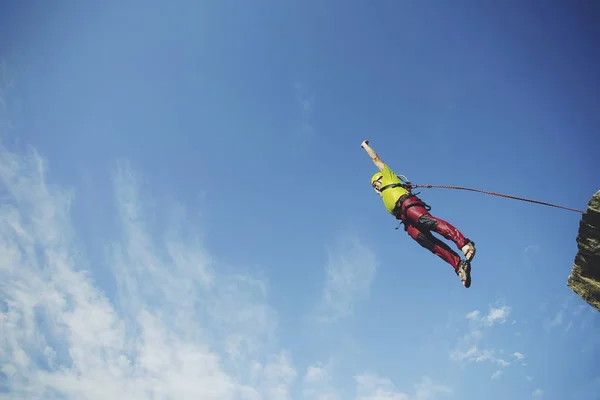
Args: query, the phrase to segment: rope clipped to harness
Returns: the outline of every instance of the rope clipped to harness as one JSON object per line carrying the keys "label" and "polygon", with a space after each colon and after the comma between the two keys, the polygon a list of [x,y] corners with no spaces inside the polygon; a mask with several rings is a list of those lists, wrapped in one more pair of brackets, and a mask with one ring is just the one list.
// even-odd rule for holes
{"label": "rope clipped to harness", "polygon": [[423,185],[413,184],[407,181],[407,185],[411,188],[441,188],[459,190],[471,191],[490,195],[512,199],[522,201],[553,207],[584,214],[585,211],[554,204],[537,200],[530,199],[521,197],[483,190],[464,187],[457,186],[441,185]]}
{"label": "rope clipped to harness", "polygon": [[[407,190],[409,193],[401,198],[399,200],[397,205],[398,211],[394,212],[394,216],[401,221],[395,229],[398,230],[404,223],[406,231],[406,225],[402,217],[405,216],[406,210],[402,210],[402,203],[409,198],[420,194],[420,192],[414,193],[413,194],[412,189],[417,188],[439,188],[470,191],[501,197],[522,201],[558,208],[583,214],[585,213],[585,211],[541,201],[494,192],[458,186],[442,185],[421,185],[412,183],[403,175],[397,175],[401,182],[402,183],[397,183],[389,184],[381,188],[381,191],[390,188],[397,187],[401,187]],[[421,205],[427,209],[428,212],[432,208],[421,200],[421,202],[408,205],[406,208],[417,205]]]}

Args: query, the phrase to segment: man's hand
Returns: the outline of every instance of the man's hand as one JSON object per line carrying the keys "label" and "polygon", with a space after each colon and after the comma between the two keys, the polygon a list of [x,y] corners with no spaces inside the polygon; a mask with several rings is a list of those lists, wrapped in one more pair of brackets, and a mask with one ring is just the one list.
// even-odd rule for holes
{"label": "man's hand", "polygon": [[382,171],[384,167],[384,164],[377,154],[369,145],[369,140],[364,140],[361,145],[361,146],[367,153],[379,170]]}
{"label": "man's hand", "polygon": [[364,140],[361,144],[361,148],[363,148],[369,155],[372,159],[375,155],[375,153],[373,150],[369,145],[369,140]]}

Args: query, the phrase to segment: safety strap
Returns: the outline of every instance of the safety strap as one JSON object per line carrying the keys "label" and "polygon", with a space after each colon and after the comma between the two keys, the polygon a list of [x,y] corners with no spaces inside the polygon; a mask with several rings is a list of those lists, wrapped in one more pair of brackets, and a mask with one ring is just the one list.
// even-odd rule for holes
{"label": "safety strap", "polygon": [[398,183],[392,183],[382,187],[379,192],[382,192],[387,189],[398,187],[401,187],[405,189],[409,192],[411,192],[411,185],[412,185],[406,176],[402,175],[396,175],[396,177],[402,182]]}
{"label": "safety strap", "polygon": [[387,189],[388,189],[396,187],[401,187],[409,191],[410,191],[410,186],[406,184],[400,183],[393,183],[382,187],[380,190],[382,192]]}
{"label": "safety strap", "polygon": [[406,216],[406,211],[411,207],[416,206],[420,206],[424,207],[427,211],[431,211],[431,207],[420,199],[419,201],[408,205],[403,211],[402,204],[410,198],[415,197],[417,194],[409,193],[408,195],[403,196],[398,200],[403,200],[397,204],[393,211],[393,215],[397,218],[396,219],[401,221],[395,229],[398,230],[403,223],[405,226],[405,230],[407,229],[406,222],[401,218]]}

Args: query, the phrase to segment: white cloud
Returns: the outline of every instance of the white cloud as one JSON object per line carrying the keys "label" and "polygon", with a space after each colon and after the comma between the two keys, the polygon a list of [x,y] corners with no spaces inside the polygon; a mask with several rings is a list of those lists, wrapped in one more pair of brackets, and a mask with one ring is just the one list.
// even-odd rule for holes
{"label": "white cloud", "polygon": [[510,314],[511,310],[510,306],[502,305],[504,306],[496,307],[490,306],[487,314],[483,315],[481,311],[477,310],[472,311],[466,314],[466,319],[470,321],[472,331],[475,330],[491,328],[493,325],[500,324],[504,324]]}
{"label": "white cloud", "polygon": [[503,359],[496,359],[495,361],[498,365],[502,367],[506,367],[510,365],[510,362],[508,362]]}
{"label": "white cloud", "polygon": [[490,307],[489,314],[485,317],[485,321],[488,326],[491,326],[495,324],[504,324],[508,315],[510,314],[510,307],[506,306],[503,306],[499,308]]}
{"label": "white cloud", "polygon": [[115,181],[122,236],[113,244],[107,267],[97,260],[91,265],[97,274],[114,273],[118,284],[118,296],[114,304],[94,283],[95,276],[84,268],[88,265],[77,247],[70,212],[73,197],[71,193],[45,182],[45,162],[35,153],[22,157],[3,150],[0,154],[0,179],[3,196],[0,211],[0,274],[2,302],[0,321],[0,362],[9,376],[7,388],[11,398],[53,398],[60,395],[67,399],[127,398],[132,399],[239,399],[288,399],[296,373],[288,354],[282,350],[267,351],[276,327],[276,316],[266,303],[266,283],[248,276],[228,276],[217,272],[194,232],[181,233],[174,224],[164,235],[153,236],[147,224],[135,178],[126,167],[118,171]]}
{"label": "white cloud", "polygon": [[469,312],[466,316],[466,318],[471,320],[475,320],[479,319],[480,315],[480,311],[476,310]]}
{"label": "white cloud", "polygon": [[321,363],[316,363],[318,364],[310,365],[307,369],[304,379],[305,382],[315,382],[322,381],[326,379],[326,372],[324,368],[319,364]]}
{"label": "white cloud", "polygon": [[522,353],[518,352],[514,352],[513,355],[513,356],[517,358],[517,360],[521,360],[525,358],[525,357]]}
{"label": "white cloud", "polygon": [[[511,309],[507,306],[495,307],[491,306],[485,316],[481,311],[477,310],[471,311],[464,316],[468,322],[468,330],[460,339],[457,344],[450,352],[450,359],[456,362],[467,363],[480,363],[487,362],[493,364],[501,369],[510,366],[511,362],[501,357],[505,351],[479,347],[483,341],[486,332],[494,327],[494,325],[505,323],[510,313]],[[500,375],[496,371],[492,376],[496,378]],[[514,352],[513,356],[517,354],[522,355]]]}
{"label": "white cloud", "polygon": [[491,379],[498,379],[503,373],[503,371],[501,370],[497,370],[491,375]]}
{"label": "white cloud", "polygon": [[481,349],[477,346],[473,345],[465,351],[463,351],[456,349],[451,352],[450,358],[455,361],[461,362],[461,361],[478,363],[485,362],[490,362],[500,367],[504,368],[510,365],[510,362],[503,359],[495,356],[498,351],[491,349]]}
{"label": "white cloud", "polygon": [[338,239],[333,249],[328,249],[328,260],[325,268],[326,274],[325,286],[323,291],[322,300],[319,311],[319,320],[330,322],[347,317],[353,314],[356,303],[362,301],[368,296],[374,275],[378,266],[378,262],[374,253],[360,242],[358,237],[347,235]]}
{"label": "white cloud", "polygon": [[[368,373],[354,377],[357,383],[357,396],[354,400],[431,400],[435,398],[443,398],[443,395],[453,393],[452,389],[447,386],[433,383],[432,380],[426,377],[419,383],[415,385],[414,392],[412,395],[399,391],[389,379],[380,377],[373,374]],[[439,394],[442,396],[433,397]]]}
{"label": "white cloud", "polygon": [[[446,385],[442,384],[437,384],[433,382],[430,378],[424,377],[419,383],[415,385],[415,392],[413,398],[415,400],[431,400],[435,399],[442,398],[446,395],[453,394],[453,389]],[[440,396],[436,395],[440,394]]]}
{"label": "white cloud", "polygon": [[532,395],[534,398],[538,398],[543,396],[544,392],[542,389],[538,388],[533,391]]}
{"label": "white cloud", "polygon": [[341,400],[342,398],[332,385],[332,378],[330,369],[332,368],[332,364],[323,365],[320,361],[309,366],[306,371],[303,381],[303,397],[314,400]]}
{"label": "white cloud", "polygon": [[381,378],[372,374],[364,374],[356,377],[355,378],[357,385],[357,395],[356,400],[409,400],[408,394],[398,392],[396,388],[388,378]]}
{"label": "white cloud", "polygon": [[466,318],[471,321],[478,325],[484,325],[490,327],[496,324],[503,324],[506,322],[507,318],[511,311],[510,307],[505,305],[500,307],[496,307],[490,306],[489,309],[488,314],[482,317],[482,313],[478,310],[470,311],[466,316]]}
{"label": "white cloud", "polygon": [[261,383],[260,386],[263,390],[262,391],[267,398],[275,400],[285,400],[291,398],[290,389],[296,378],[297,373],[291,362],[288,355],[283,352],[275,356],[265,365],[255,362],[253,369],[254,376],[258,378]]}

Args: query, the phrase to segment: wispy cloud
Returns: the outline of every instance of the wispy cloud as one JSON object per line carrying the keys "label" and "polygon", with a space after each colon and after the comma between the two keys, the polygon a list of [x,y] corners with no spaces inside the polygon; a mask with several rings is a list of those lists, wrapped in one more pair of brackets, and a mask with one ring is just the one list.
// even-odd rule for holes
{"label": "wispy cloud", "polygon": [[574,326],[581,330],[585,330],[586,325],[589,323],[589,316],[594,316],[598,312],[588,305],[576,304],[572,304],[575,300],[578,304],[581,300],[576,295],[572,294],[564,297],[557,306],[553,308],[549,306],[545,307],[551,312],[545,318],[544,324],[547,332],[551,332],[560,329],[565,333],[570,331]]}
{"label": "wispy cloud", "polygon": [[538,388],[534,390],[532,394],[532,397],[537,398],[541,398],[543,396],[544,392],[542,389]]}
{"label": "wispy cloud", "polygon": [[564,318],[564,309],[561,309],[556,312],[552,318],[548,320],[546,326],[548,329],[552,329],[557,327],[563,324]]}
{"label": "wispy cloud", "polygon": [[347,234],[339,237],[333,247],[327,249],[328,258],[325,268],[326,277],[320,306],[318,310],[319,320],[325,322],[332,322],[349,316],[353,314],[356,303],[362,301],[368,296],[371,284],[378,266],[378,262],[374,252],[362,244],[359,238],[350,234]]}
{"label": "wispy cloud", "polygon": [[[122,234],[114,241],[108,262],[85,260],[77,247],[70,211],[74,197],[71,192],[49,184],[45,178],[45,163],[37,153],[19,156],[3,150],[0,154],[0,179],[3,196],[0,211],[0,275],[2,302],[0,325],[0,362],[7,377],[5,390],[14,398],[39,398],[93,399],[116,398],[141,399],[154,398],[253,399],[258,398],[287,399],[297,374],[287,351],[270,347],[277,321],[274,311],[268,307],[266,283],[246,276],[229,276],[219,273],[204,250],[198,235],[173,223],[163,234],[153,235],[142,207],[136,178],[127,167],[120,168],[115,175],[115,189]],[[96,275],[112,271],[118,284],[118,297],[111,301],[94,283],[95,274],[83,268],[89,263]]]}
{"label": "wispy cloud", "polygon": [[12,91],[15,89],[15,80],[13,76],[6,60],[2,59],[0,62],[0,128],[13,129],[15,126],[12,121],[11,116],[11,110],[12,106],[8,100],[14,98]]}
{"label": "wispy cloud", "polygon": [[535,255],[537,255],[538,254],[540,249],[538,245],[530,244],[524,248],[523,255],[523,259],[525,264],[531,267],[534,266]]}
{"label": "wispy cloud", "polygon": [[334,387],[331,369],[333,368],[331,363],[325,365],[320,362],[318,362],[308,366],[303,379],[303,397],[315,400],[341,400],[342,398]]}
{"label": "wispy cloud", "polygon": [[483,316],[479,310],[472,311],[466,315],[467,319],[468,319],[478,324],[482,323],[489,328],[495,324],[504,324],[510,312],[510,307],[506,306],[503,306],[498,308],[490,307],[487,315]]}
{"label": "wispy cloud", "polygon": [[445,385],[436,384],[430,379],[426,377],[414,387],[414,392],[411,394],[399,391],[391,381],[387,378],[380,377],[374,374],[366,373],[355,377],[357,385],[357,395],[356,400],[428,400],[441,398],[445,395],[454,393],[452,389]]}
{"label": "wispy cloud", "polygon": [[314,101],[314,96],[310,92],[307,87],[304,83],[298,82],[294,84],[294,89],[297,101],[299,105],[301,114],[301,134],[304,135],[311,136],[315,133],[315,129],[312,120]]}
{"label": "wispy cloud", "polygon": [[[471,311],[464,316],[468,323],[468,330],[458,342],[456,346],[450,353],[450,359],[456,362],[465,363],[481,363],[485,362],[490,363],[498,368],[492,375],[492,379],[497,379],[502,374],[502,370],[512,364],[512,362],[503,357],[504,351],[482,346],[486,332],[491,329],[495,325],[505,324],[511,311],[510,307],[504,305],[497,307],[490,306],[488,312],[485,314],[478,310]],[[525,356],[520,353],[514,351],[513,356],[519,359]]]}

